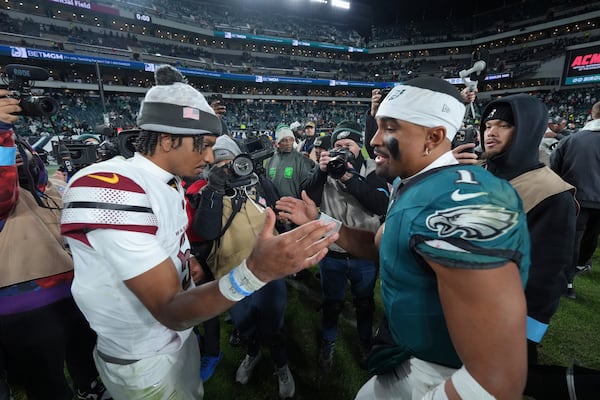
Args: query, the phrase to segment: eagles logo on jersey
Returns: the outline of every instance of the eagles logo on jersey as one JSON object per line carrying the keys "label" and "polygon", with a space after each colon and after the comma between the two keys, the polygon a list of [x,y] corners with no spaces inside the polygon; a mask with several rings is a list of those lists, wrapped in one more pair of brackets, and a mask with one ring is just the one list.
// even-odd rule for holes
{"label": "eagles logo on jersey", "polygon": [[517,222],[518,217],[518,213],[513,211],[508,211],[504,208],[491,205],[466,205],[458,207],[437,211],[428,217],[426,221],[427,226],[430,230],[437,231],[440,237],[446,237],[453,236],[457,234],[463,239],[485,241],[494,239],[503,235],[514,227]]}

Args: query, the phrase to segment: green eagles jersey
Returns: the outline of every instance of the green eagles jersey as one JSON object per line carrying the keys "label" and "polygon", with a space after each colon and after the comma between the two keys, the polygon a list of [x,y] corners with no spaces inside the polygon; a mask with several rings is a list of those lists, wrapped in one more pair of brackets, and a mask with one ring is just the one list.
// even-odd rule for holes
{"label": "green eagles jersey", "polygon": [[449,268],[488,269],[500,267],[511,260],[518,264],[524,287],[528,276],[530,246],[526,217],[519,197],[508,182],[497,178],[479,166],[453,165],[428,171],[412,179],[400,188],[395,187],[390,203],[379,250],[382,288],[382,298],[392,334],[397,345],[406,351],[407,358],[412,355],[420,359],[457,368],[462,364],[451,342],[438,295],[436,275],[424,260],[423,256]]}

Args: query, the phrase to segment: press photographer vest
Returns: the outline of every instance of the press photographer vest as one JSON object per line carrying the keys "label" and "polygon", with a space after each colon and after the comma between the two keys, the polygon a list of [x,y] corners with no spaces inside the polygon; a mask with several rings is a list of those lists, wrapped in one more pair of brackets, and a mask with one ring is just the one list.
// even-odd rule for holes
{"label": "press photographer vest", "polygon": [[[43,208],[38,205],[31,192],[21,189],[18,200],[15,207],[7,219],[4,227],[0,233],[0,254],[2,254],[2,274],[0,274],[0,288],[19,283],[50,276],[69,271],[73,269],[73,263],[69,252],[65,249],[60,231],[60,210]],[[58,207],[62,207],[61,196],[56,187],[50,180],[44,194],[54,201]]]}
{"label": "press photographer vest", "polygon": [[[522,174],[510,180],[511,185],[516,189],[519,195],[522,200],[525,213],[527,213],[542,201],[549,197],[565,191],[570,191],[574,196],[576,188],[562,179],[553,171],[547,167],[542,167]],[[579,204],[576,208],[579,209]]]}
{"label": "press photographer vest", "polygon": [[[254,199],[258,197],[256,193],[256,186],[248,189],[249,197],[245,197],[236,201],[243,201],[243,203],[235,215],[230,225],[219,239],[215,240],[211,252],[208,257],[207,262],[215,278],[218,279],[226,274],[249,256],[266,219],[265,209],[266,205],[257,204]],[[223,205],[222,226],[225,227],[234,210],[233,197],[227,196],[223,196]]]}
{"label": "press photographer vest", "polygon": [[[328,176],[326,184],[324,185],[321,203],[320,207],[321,211],[337,219],[342,221],[344,225],[351,227],[356,227],[376,232],[381,224],[380,216],[373,213],[365,209],[357,198],[347,192],[345,184]],[[365,164],[361,165],[360,176],[365,177],[375,170],[375,163],[372,159],[367,159]],[[328,249],[341,253],[347,253],[347,251],[334,243]]]}

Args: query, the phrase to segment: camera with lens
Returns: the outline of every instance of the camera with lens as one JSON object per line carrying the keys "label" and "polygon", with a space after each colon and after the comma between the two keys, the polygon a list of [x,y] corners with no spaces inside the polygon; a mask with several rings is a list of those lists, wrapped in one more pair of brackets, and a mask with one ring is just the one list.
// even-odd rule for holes
{"label": "camera with lens", "polygon": [[97,151],[98,145],[94,144],[88,144],[81,140],[63,139],[58,141],[52,142],[52,152],[54,157],[59,165],[59,169],[65,171],[70,175],[84,167],[92,164],[97,161]]}
{"label": "camera with lens", "polygon": [[124,130],[125,121],[122,116],[115,116],[111,118],[105,117],[108,122],[104,124],[97,125],[95,128],[95,133],[106,139],[98,146],[98,152],[100,160],[106,160],[116,156],[122,156],[125,158],[130,158],[134,156],[136,140],[139,134],[139,129],[134,129]]}
{"label": "camera with lens", "polygon": [[18,115],[34,117],[49,117],[57,113],[58,109],[58,104],[54,99],[48,96],[34,96],[31,92],[31,81],[35,80],[40,81],[48,80],[49,74],[45,68],[16,64],[10,64],[5,67],[5,76],[2,78],[7,85],[9,90],[13,92],[12,97],[19,100],[19,105],[22,110]]}
{"label": "camera with lens", "polygon": [[253,173],[260,174],[264,174],[263,161],[271,157],[274,153],[274,149],[271,141],[268,136],[263,135],[245,138],[239,145],[242,152],[234,158],[230,166],[232,174],[232,179],[228,184],[229,187],[236,187],[248,184],[248,179]]}
{"label": "camera with lens", "polygon": [[346,173],[347,169],[347,164],[348,162],[352,163],[355,158],[353,154],[349,149],[345,148],[337,148],[329,150],[330,161],[327,164],[327,171],[328,175],[335,179],[339,179]]}
{"label": "camera with lens", "polygon": [[107,137],[107,139],[98,146],[98,155],[101,160],[106,160],[117,156],[121,156],[125,158],[132,158],[136,150],[136,142],[140,132],[140,129],[135,129],[121,130],[115,130],[115,134]]}

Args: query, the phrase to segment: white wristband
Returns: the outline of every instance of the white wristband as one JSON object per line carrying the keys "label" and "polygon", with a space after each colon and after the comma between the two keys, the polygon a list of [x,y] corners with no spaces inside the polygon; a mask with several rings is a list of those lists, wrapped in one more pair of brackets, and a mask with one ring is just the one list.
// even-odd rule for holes
{"label": "white wristband", "polygon": [[451,376],[451,380],[457,392],[462,399],[494,400],[495,398],[480,385],[470,374],[464,365]]}
{"label": "white wristband", "polygon": [[246,264],[246,260],[243,260],[241,264],[219,279],[218,285],[222,295],[229,300],[233,301],[237,301],[241,300],[245,297],[250,295],[255,291],[263,287],[266,283],[257,278],[248,268]]}
{"label": "white wristband", "polygon": [[330,231],[325,237],[337,232],[341,229],[342,223],[341,221],[334,218],[322,212],[319,212],[319,216],[318,216],[317,220],[321,221],[325,221],[327,223],[334,222],[336,223],[336,227],[334,231]]}

